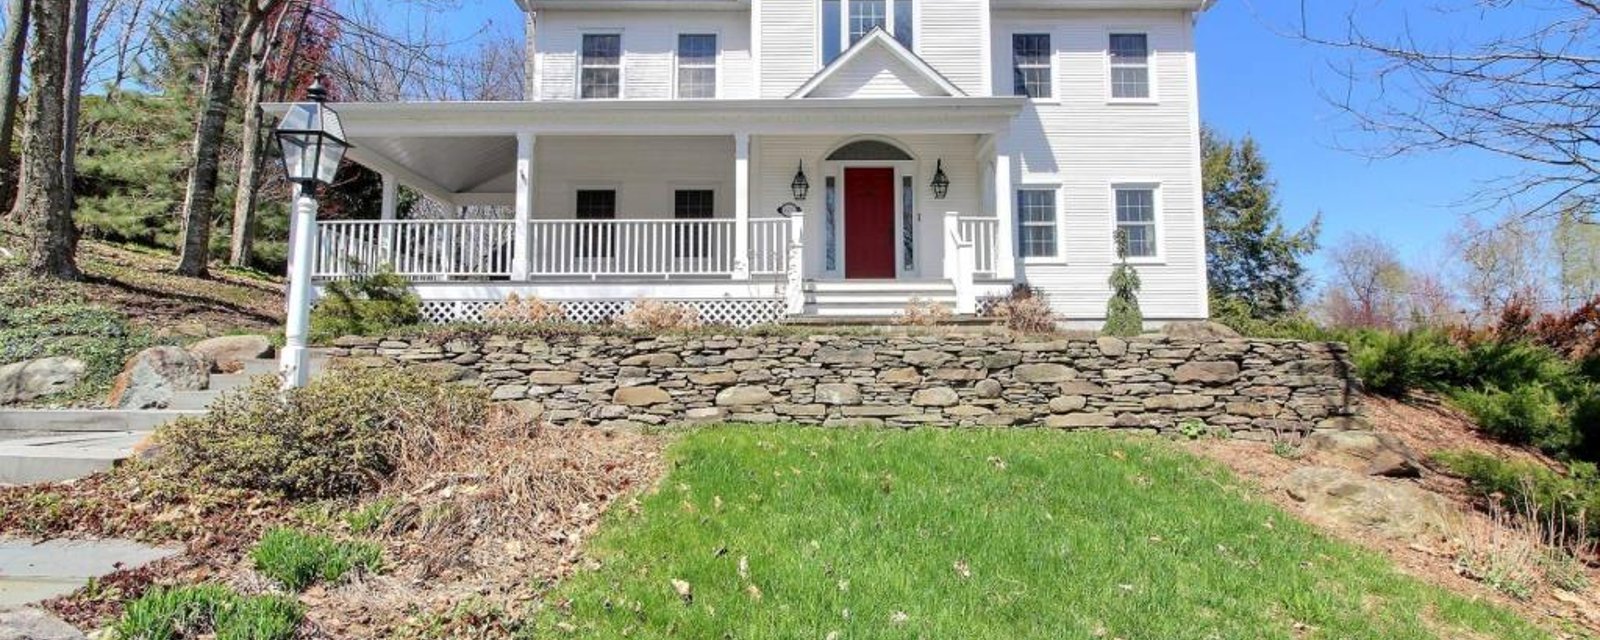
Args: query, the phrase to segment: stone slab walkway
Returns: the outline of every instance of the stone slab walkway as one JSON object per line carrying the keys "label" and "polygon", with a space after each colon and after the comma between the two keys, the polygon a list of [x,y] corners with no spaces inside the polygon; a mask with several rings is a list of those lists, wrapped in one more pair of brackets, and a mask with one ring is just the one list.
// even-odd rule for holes
{"label": "stone slab walkway", "polygon": [[149,436],[149,432],[127,431],[104,433],[63,433],[40,437],[16,439],[0,442],[0,482],[11,484],[28,484],[65,481],[108,470],[119,461],[131,456],[136,445]]}
{"label": "stone slab walkway", "polygon": [[75,541],[63,540],[39,541],[17,538],[0,538],[0,611],[10,610],[76,591],[93,578],[103,577],[120,569],[136,568],[180,553],[181,549],[157,547],[121,540]]}

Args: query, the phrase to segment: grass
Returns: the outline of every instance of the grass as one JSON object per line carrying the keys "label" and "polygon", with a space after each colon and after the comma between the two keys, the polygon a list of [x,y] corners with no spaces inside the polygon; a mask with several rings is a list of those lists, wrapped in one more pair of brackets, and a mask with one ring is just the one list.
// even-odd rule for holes
{"label": "grass", "polygon": [[1271,505],[1249,497],[1227,473],[1162,441],[1039,431],[914,431],[725,428],[696,431],[673,445],[670,476],[634,510],[617,509],[589,549],[600,567],[578,573],[558,587],[531,625],[534,637],[737,638],[1160,638],[1305,638],[1398,640],[1459,637],[1532,639],[1547,636],[1510,612],[1402,577],[1383,558],[1325,538]]}
{"label": "grass", "polygon": [[172,640],[210,631],[217,640],[291,640],[304,614],[301,607],[291,599],[278,596],[244,596],[222,584],[200,585],[153,589],[129,604],[123,616],[113,627],[115,637],[133,640]]}
{"label": "grass", "polygon": [[381,547],[375,543],[362,541],[338,541],[328,536],[287,528],[278,528],[267,532],[250,554],[257,571],[293,592],[299,592],[317,582],[337,584],[356,571],[371,573],[378,571],[382,566]]}

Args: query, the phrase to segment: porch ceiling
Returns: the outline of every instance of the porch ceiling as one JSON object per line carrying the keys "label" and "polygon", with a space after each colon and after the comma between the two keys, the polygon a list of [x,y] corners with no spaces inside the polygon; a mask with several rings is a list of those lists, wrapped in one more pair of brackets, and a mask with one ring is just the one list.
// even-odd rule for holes
{"label": "porch ceiling", "polygon": [[[513,136],[411,137],[377,136],[353,136],[351,159],[375,169],[398,174],[411,173],[409,184],[421,176],[431,183],[425,191],[438,190],[452,194],[475,193],[512,193],[515,189],[514,170],[517,158],[517,142]],[[394,171],[397,166],[405,171]]]}

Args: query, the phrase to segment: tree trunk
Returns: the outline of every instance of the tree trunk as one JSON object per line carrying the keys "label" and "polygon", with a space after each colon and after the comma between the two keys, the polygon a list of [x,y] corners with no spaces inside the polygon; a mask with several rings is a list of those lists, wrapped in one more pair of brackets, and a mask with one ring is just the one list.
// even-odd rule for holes
{"label": "tree trunk", "polygon": [[247,75],[245,115],[241,135],[242,145],[233,215],[230,264],[237,267],[249,267],[252,258],[255,215],[258,200],[259,174],[265,149],[261,131],[263,116],[260,105],[267,83],[266,63],[273,35],[267,29],[259,29],[253,37]]}
{"label": "tree trunk", "polygon": [[25,52],[31,5],[30,0],[9,0],[8,5],[8,15],[10,19],[0,47],[0,203],[12,204],[17,194],[16,176],[21,176],[20,166],[15,174],[6,173],[2,170],[13,165],[12,145],[17,113],[17,104],[20,93],[23,56]]}
{"label": "tree trunk", "polygon": [[76,171],[75,165],[79,134],[79,117],[82,89],[87,71],[86,62],[89,35],[88,22],[90,0],[71,0],[70,11],[70,29],[66,47],[66,72],[62,96],[64,108],[63,121],[63,149],[61,157],[61,170],[70,210],[74,208]]}
{"label": "tree trunk", "polygon": [[205,277],[208,273],[209,251],[213,210],[218,179],[221,147],[224,142],[227,115],[231,107],[237,76],[237,65],[230,69],[231,55],[239,37],[239,3],[235,0],[225,0],[218,4],[215,32],[217,40],[208,56],[201,108],[192,149],[192,165],[182,209],[184,221],[178,273],[189,277]]}
{"label": "tree trunk", "polygon": [[59,0],[32,0],[33,45],[29,54],[31,84],[25,121],[24,136],[25,163],[23,167],[24,189],[20,198],[29,242],[29,271],[35,275],[75,280],[79,275],[75,262],[77,231],[73,224],[67,190],[59,164],[64,147],[65,115],[61,99],[66,83],[67,42],[70,25],[67,6]]}

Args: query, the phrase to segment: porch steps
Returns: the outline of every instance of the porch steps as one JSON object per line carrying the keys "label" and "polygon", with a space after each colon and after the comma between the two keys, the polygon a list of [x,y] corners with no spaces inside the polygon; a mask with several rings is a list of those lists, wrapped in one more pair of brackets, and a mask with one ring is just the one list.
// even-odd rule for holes
{"label": "porch steps", "polygon": [[953,308],[956,300],[954,285],[948,281],[868,280],[848,280],[844,281],[813,281],[805,285],[805,312],[807,316],[839,319],[882,320],[900,317],[913,300]]}

